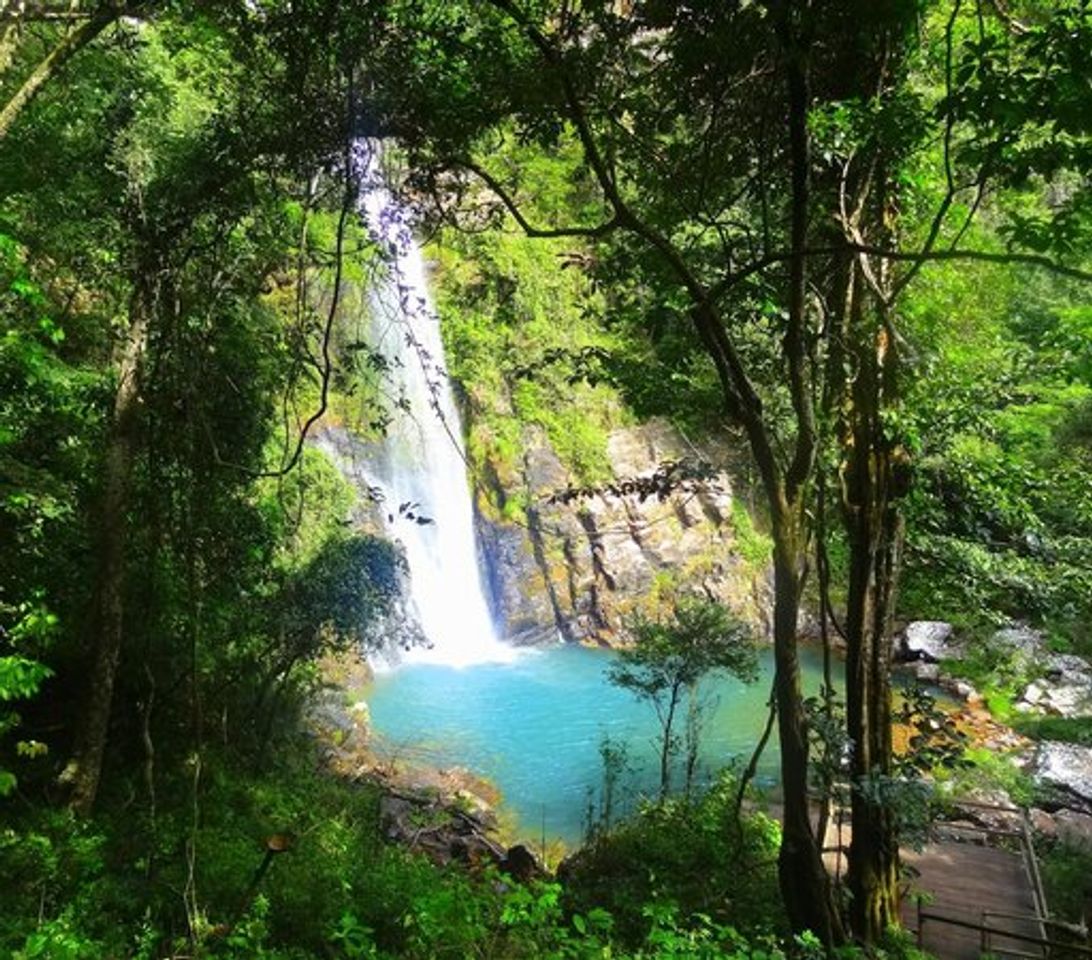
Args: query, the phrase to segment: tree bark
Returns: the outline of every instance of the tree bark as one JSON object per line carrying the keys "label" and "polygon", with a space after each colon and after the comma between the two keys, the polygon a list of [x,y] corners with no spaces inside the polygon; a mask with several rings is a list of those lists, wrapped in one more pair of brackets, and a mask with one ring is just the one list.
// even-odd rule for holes
{"label": "tree bark", "polygon": [[862,345],[846,411],[846,436],[843,470],[843,508],[850,555],[846,624],[847,729],[853,744],[851,810],[852,833],[847,879],[851,897],[850,918],[855,937],[866,943],[877,943],[888,927],[898,922],[898,838],[889,798],[871,786],[892,774],[891,685],[892,632],[903,537],[903,523],[899,506],[904,453],[887,435],[880,414],[894,399],[888,389],[894,376],[894,345],[890,343],[886,307],[879,305],[879,322],[868,324],[857,307],[855,327],[871,329],[873,342]]}
{"label": "tree bark", "polygon": [[789,304],[783,349],[797,428],[791,458],[778,483],[769,475],[765,483],[771,506],[775,574],[774,621],[775,681],[784,810],[782,843],[779,858],[779,885],[793,931],[811,930],[828,949],[844,942],[844,931],[828,874],[822,860],[822,837],[817,837],[811,821],[808,793],[809,743],[798,656],[797,622],[807,565],[805,491],[814,469],[818,439],[812,384],[812,359],[809,354],[806,297],[808,274],[807,240],[811,197],[811,144],[807,121],[810,99],[807,43],[800,38],[796,22],[798,10],[792,0],[774,4],[779,38],[785,60],[791,193],[790,216]]}
{"label": "tree bark", "polygon": [[117,351],[117,381],[111,425],[104,456],[100,519],[98,584],[96,594],[96,632],[93,656],[88,677],[87,697],[72,758],[66,767],[60,781],[71,788],[70,807],[84,817],[92,811],[98,790],[108,734],[115,679],[123,643],[125,578],[131,477],[137,444],[136,428],[141,397],[140,370],[147,350],[150,319],[153,308],[153,278],[147,274],[139,277],[130,301],[128,330]]}
{"label": "tree bark", "polygon": [[677,683],[672,686],[667,712],[662,724],[663,728],[663,740],[661,745],[660,762],[660,800],[665,801],[669,793],[671,774],[670,769],[673,732],[675,716],[679,700],[679,687]]}
{"label": "tree bark", "polygon": [[105,3],[90,18],[68,32],[36,67],[0,110],[0,140],[4,139],[20,113],[37,95],[45,85],[72,57],[93,40],[108,26],[119,18],[126,8],[124,4]]}
{"label": "tree bark", "polygon": [[781,748],[781,775],[784,807],[782,841],[779,856],[779,885],[792,928],[797,931],[810,930],[826,945],[837,945],[845,940],[829,877],[821,858],[821,844],[812,827],[807,790],[809,744],[807,723],[803,702],[797,645],[797,623],[803,579],[802,512],[798,508],[791,513],[785,512],[774,519],[775,610],[774,617],[775,687],[779,736]]}

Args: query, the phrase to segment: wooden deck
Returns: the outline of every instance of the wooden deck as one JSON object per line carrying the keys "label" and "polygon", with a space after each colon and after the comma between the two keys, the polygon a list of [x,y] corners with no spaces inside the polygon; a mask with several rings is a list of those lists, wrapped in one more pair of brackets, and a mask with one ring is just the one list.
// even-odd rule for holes
{"label": "wooden deck", "polygon": [[[961,827],[954,824],[943,825],[933,840],[919,852],[904,849],[901,862],[911,875],[903,891],[901,918],[904,928],[918,936],[921,947],[943,960],[978,960],[985,952],[1000,958],[1044,958],[1043,948],[1036,943],[1003,935],[1009,933],[1041,941],[1049,936],[1039,919],[1045,912],[1032,872],[1038,869],[1028,860],[1030,837],[1019,828],[1022,823],[1019,812],[985,807],[1003,814],[1010,822],[991,830],[965,824]],[[845,870],[837,851],[849,848],[849,828],[832,823],[825,842],[827,866],[835,876]]]}
{"label": "wooden deck", "polygon": [[1013,851],[977,843],[944,840],[927,845],[920,853],[909,851],[903,853],[903,862],[919,874],[910,883],[902,904],[902,922],[908,930],[921,933],[920,942],[924,949],[945,960],[976,960],[984,951],[1003,957],[1034,955],[1042,956],[1041,949],[1034,944],[944,922],[938,917],[1020,934],[1034,938],[1043,938],[1041,924],[1024,918],[1036,916],[1035,895],[1021,855]]}

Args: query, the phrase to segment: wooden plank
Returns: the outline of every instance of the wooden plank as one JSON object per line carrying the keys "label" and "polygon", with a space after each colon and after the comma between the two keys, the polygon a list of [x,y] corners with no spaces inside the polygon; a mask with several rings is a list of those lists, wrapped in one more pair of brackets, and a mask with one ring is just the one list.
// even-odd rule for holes
{"label": "wooden plank", "polygon": [[[982,926],[984,913],[1009,914],[988,924],[996,929],[1036,938],[1042,935],[1035,919],[1014,919],[1034,916],[1036,908],[1035,898],[1020,855],[1010,851],[976,844],[943,841],[927,845],[921,852],[904,852],[903,862],[919,871],[903,904],[903,924],[914,929],[918,928],[916,897],[925,898],[927,913],[943,914],[958,923],[945,923],[935,920],[925,922],[921,941],[924,948],[946,960],[976,960],[983,951],[983,935],[978,931],[958,924]],[[984,938],[987,949],[1000,956],[1041,955],[1032,944],[991,933]]]}
{"label": "wooden plank", "polygon": [[[1041,958],[1044,950],[1035,941],[1044,939],[1040,904],[1021,852],[988,843],[1001,840],[1018,847],[1028,839],[1022,831],[959,824],[946,836],[941,836],[920,851],[902,851],[902,864],[916,871],[916,876],[908,882],[903,896],[901,919],[905,928],[917,933],[920,901],[924,915],[942,915],[954,922],[926,918],[921,941],[924,948],[944,960],[978,960],[985,949],[1002,958]],[[851,840],[850,827],[836,815],[831,818],[823,846],[824,861],[833,876],[844,876],[845,854]],[[982,926],[993,928],[983,935]],[[1019,940],[1005,933],[1028,938]]]}

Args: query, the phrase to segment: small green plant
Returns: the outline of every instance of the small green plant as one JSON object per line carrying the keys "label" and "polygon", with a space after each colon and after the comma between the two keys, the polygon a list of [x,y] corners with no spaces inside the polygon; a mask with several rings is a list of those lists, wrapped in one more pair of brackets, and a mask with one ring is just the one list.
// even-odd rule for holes
{"label": "small green plant", "polygon": [[1047,899],[1055,916],[1063,921],[1074,923],[1085,921],[1092,915],[1092,850],[1059,841],[1041,843],[1040,866]]}
{"label": "small green plant", "polygon": [[1028,806],[1034,802],[1038,790],[1033,778],[1017,767],[1010,755],[997,752],[985,747],[967,749],[965,756],[967,763],[953,772],[947,779],[954,794],[958,795],[975,790],[1003,790],[1017,805]]}
{"label": "small green plant", "polygon": [[599,748],[602,770],[602,783],[597,807],[594,795],[589,794],[587,811],[584,828],[584,839],[586,844],[591,844],[599,837],[609,833],[620,812],[622,800],[621,790],[624,779],[632,770],[629,760],[628,747],[625,742],[604,734],[600,741]]}
{"label": "small green plant", "polygon": [[[633,646],[622,650],[608,672],[608,680],[652,705],[660,722],[660,798],[665,799],[670,792],[673,762],[684,742],[677,729],[680,715],[688,714],[691,721],[687,726],[688,754],[696,758],[700,713],[695,713],[695,702],[700,696],[698,685],[704,678],[715,673],[727,673],[749,682],[757,678],[757,650],[752,628],[720,605],[696,598],[680,600],[670,617],[655,620],[638,614],[627,624],[634,639]],[[692,764],[688,764],[688,784],[693,772]]]}
{"label": "small green plant", "polygon": [[769,536],[758,531],[750,514],[742,500],[735,498],[732,503],[731,521],[735,537],[735,549],[745,562],[750,570],[758,572],[769,566],[771,562],[772,541]]}
{"label": "small green plant", "polygon": [[981,631],[976,636],[972,636],[965,657],[945,661],[943,667],[946,672],[969,681],[979,691],[992,715],[1005,723],[1016,715],[1015,704],[1028,684],[1042,673],[1030,657],[1018,650],[991,644],[987,635]]}
{"label": "small green plant", "polygon": [[67,911],[60,916],[43,923],[27,937],[21,949],[15,951],[13,960],[91,960],[101,956],[101,945],[88,938],[72,921],[71,914]]}
{"label": "small green plant", "polygon": [[348,960],[370,960],[379,956],[378,949],[374,942],[372,929],[362,923],[350,909],[341,914],[336,925],[331,931],[329,937],[332,942],[337,945]]}
{"label": "small green plant", "polygon": [[1026,714],[1018,714],[1013,717],[1013,726],[1019,732],[1033,739],[1059,741],[1092,746],[1092,717],[1035,716]]}

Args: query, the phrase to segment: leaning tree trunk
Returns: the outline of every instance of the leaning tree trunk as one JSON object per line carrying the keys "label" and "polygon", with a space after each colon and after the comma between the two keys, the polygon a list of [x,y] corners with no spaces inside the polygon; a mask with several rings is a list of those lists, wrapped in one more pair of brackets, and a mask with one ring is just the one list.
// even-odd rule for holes
{"label": "leaning tree trunk", "polygon": [[139,276],[130,303],[129,328],[117,351],[117,380],[112,421],[104,452],[103,483],[99,516],[98,561],[93,658],[87,680],[87,692],[73,756],[62,775],[62,782],[71,789],[70,807],[82,816],[90,813],[98,791],[108,733],[115,680],[124,637],[124,597],[131,477],[137,442],[136,430],[141,396],[140,369],[147,349],[150,314],[153,308],[152,276]]}
{"label": "leaning tree trunk", "polygon": [[775,689],[781,756],[781,775],[783,795],[783,832],[778,864],[780,889],[793,930],[811,930],[825,945],[836,945],[845,940],[828,873],[822,861],[821,842],[812,826],[808,796],[808,773],[809,753],[808,730],[802,693],[797,637],[798,617],[803,578],[803,539],[799,520],[793,515],[783,515],[774,521],[775,607],[774,611]]}
{"label": "leaning tree trunk", "polygon": [[[0,108],[0,140],[4,139],[20,113],[29,105],[42,89],[74,55],[94,40],[107,27],[118,19],[126,9],[125,4],[105,3],[85,21],[65,34],[61,39]],[[3,53],[3,59],[9,58],[14,50],[9,45]],[[6,34],[4,39],[8,45],[14,42],[10,34]],[[0,63],[0,68],[6,67],[5,63]]]}

